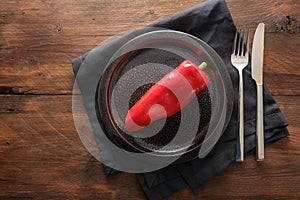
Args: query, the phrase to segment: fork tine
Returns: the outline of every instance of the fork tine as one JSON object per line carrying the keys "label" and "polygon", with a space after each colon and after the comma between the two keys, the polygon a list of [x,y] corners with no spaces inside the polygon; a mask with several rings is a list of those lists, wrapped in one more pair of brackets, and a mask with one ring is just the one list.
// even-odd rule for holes
{"label": "fork tine", "polygon": [[245,56],[249,54],[249,41],[250,29],[247,30],[247,35],[246,48]]}
{"label": "fork tine", "polygon": [[245,38],[246,32],[245,30],[242,30],[241,35],[241,42],[242,40],[241,45],[241,56],[244,56],[245,48],[245,40],[246,36]]}
{"label": "fork tine", "polygon": [[243,31],[244,30],[240,30],[239,35],[238,43],[237,50],[237,56],[241,55],[240,54],[241,48],[241,44],[242,40],[241,42]]}
{"label": "fork tine", "polygon": [[237,41],[238,29],[235,34],[234,43],[232,53],[234,55],[236,55],[236,51]]}
{"label": "fork tine", "polygon": [[237,30],[235,34],[234,43],[233,47],[232,54],[236,56],[247,56],[245,55],[249,53],[249,34],[250,30],[249,29],[243,30],[245,29],[240,29],[240,31]]}

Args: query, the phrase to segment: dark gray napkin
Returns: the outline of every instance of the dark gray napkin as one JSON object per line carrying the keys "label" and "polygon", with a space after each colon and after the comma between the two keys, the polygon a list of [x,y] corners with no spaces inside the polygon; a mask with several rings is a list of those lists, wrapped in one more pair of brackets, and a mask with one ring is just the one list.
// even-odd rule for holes
{"label": "dark gray napkin", "polygon": [[[224,0],[210,0],[189,9],[171,16],[161,21],[151,25],[148,27],[160,27],[185,32],[195,36],[201,39],[210,45],[221,57],[226,65],[231,77],[235,92],[234,107],[233,113],[228,126],[226,130],[212,151],[203,159],[196,159],[185,163],[169,166],[157,171],[141,174],[137,174],[138,180],[148,199],[153,200],[162,199],[189,185],[193,189],[199,187],[206,181],[226,168],[230,163],[234,162],[236,153],[237,119],[238,81],[238,73],[231,64],[230,59],[231,50],[236,28]],[[250,63],[244,71],[244,96],[245,103],[244,107],[245,111],[245,149],[246,155],[252,153],[255,149],[256,103],[256,89],[255,82],[252,80],[250,70],[251,68]],[[264,110],[265,142],[267,146],[289,134],[286,128],[287,123],[278,106],[272,97],[266,86],[264,84]],[[103,46],[103,53],[108,60],[119,46],[127,42],[128,38],[123,37],[107,43]],[[72,63],[74,72],[76,74],[88,53],[78,58],[74,59]],[[105,174],[111,175],[119,172],[109,167],[104,166]],[[145,28],[132,31],[133,36],[143,32]],[[99,67],[99,71],[103,70]]]}

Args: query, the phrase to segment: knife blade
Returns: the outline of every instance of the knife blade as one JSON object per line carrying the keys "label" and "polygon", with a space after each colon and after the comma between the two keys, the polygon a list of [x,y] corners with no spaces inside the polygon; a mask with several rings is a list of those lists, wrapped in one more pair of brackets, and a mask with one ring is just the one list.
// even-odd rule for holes
{"label": "knife blade", "polygon": [[252,78],[256,81],[257,91],[257,109],[256,130],[256,157],[257,161],[261,161],[264,160],[264,133],[263,112],[263,68],[264,46],[264,34],[265,24],[263,23],[259,23],[254,35],[252,50],[251,70]]}

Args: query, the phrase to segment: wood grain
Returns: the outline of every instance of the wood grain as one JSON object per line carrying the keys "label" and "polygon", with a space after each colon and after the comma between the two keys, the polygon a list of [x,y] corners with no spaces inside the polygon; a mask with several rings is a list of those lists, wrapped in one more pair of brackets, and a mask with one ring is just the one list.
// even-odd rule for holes
{"label": "wood grain", "polygon": [[[56,49],[41,51],[37,51],[30,49],[29,44],[18,48],[17,53],[16,51],[6,52],[3,57],[4,61],[0,72],[0,93],[31,94],[72,94],[72,92],[74,81],[74,77],[71,66],[71,57],[60,51],[59,48],[64,48],[63,45],[57,45]],[[272,94],[289,95],[300,94],[300,65],[299,67],[300,59],[300,48],[300,34],[298,34],[291,39],[290,34],[284,33],[266,33],[266,50],[264,71],[265,73],[265,81],[269,87]],[[31,53],[29,57],[26,58],[24,52]],[[30,39],[28,43],[33,44]],[[282,84],[277,84],[279,80]],[[72,47],[68,47],[68,49],[72,49]]]}
{"label": "wood grain", "polygon": [[[191,1],[182,1],[179,5],[164,1],[157,3],[147,1],[141,2],[135,1],[130,3],[131,8],[127,9],[126,5],[130,1],[124,1],[116,4],[113,0],[92,2],[54,1],[49,5],[42,1],[36,1],[25,5],[20,1],[0,2],[1,8],[7,8],[0,11],[0,33],[1,55],[0,60],[2,64],[0,74],[0,93],[33,94],[71,94],[73,85],[73,73],[70,65],[72,59],[92,49],[102,42],[119,33],[148,24],[196,4]],[[240,13],[238,7],[243,5],[240,1],[228,1],[229,8],[238,27],[248,26],[253,34],[258,21],[265,21],[267,27],[266,40],[266,58],[265,62],[266,82],[269,86],[272,94],[300,94],[299,87],[295,87],[293,91],[285,89],[296,83],[300,87],[299,75],[300,51],[299,19],[300,6],[294,1],[287,1],[283,2],[273,1],[257,5],[257,1],[250,1],[247,5],[247,12]],[[281,79],[286,80],[281,84],[268,84],[277,80]],[[284,21],[287,16],[292,16],[293,21]],[[294,31],[289,31],[279,26],[286,26]],[[274,9],[269,9],[272,4]],[[46,7],[50,10],[42,9]],[[140,22],[136,22],[138,18]]]}
{"label": "wood grain", "polygon": [[[73,115],[84,115],[84,109],[78,108],[72,111],[72,93],[74,78],[70,63],[72,59],[88,51],[117,34],[155,22],[165,17],[188,8],[204,1],[184,0],[161,0],[157,1],[147,0],[99,0],[78,1],[72,0],[55,0],[51,1],[37,0],[30,1],[12,0],[1,0],[0,5],[0,199],[146,199],[134,174],[124,173],[107,178],[104,174],[101,163],[91,156],[81,143],[73,121]],[[289,123],[290,136],[266,148],[266,161],[257,163],[253,155],[246,157],[245,163],[234,163],[223,172],[194,191],[185,188],[167,199],[241,199],[300,199],[300,116],[300,4],[298,0],[287,0],[283,1],[273,0],[262,1],[256,0],[226,0],[237,28],[250,27],[252,34],[258,22],[264,22],[266,26],[265,55],[264,66],[265,82],[276,100]]]}
{"label": "wood grain", "polygon": [[[83,146],[76,132],[72,118],[71,96],[67,95],[0,95],[0,132],[0,151],[1,155],[0,182],[0,198],[12,197],[21,198],[47,197],[56,199],[67,198],[76,198],[129,199],[135,197],[135,199],[144,199],[143,195],[133,174],[123,173],[109,178],[105,177],[101,164],[88,153]],[[248,197],[256,198],[261,197],[269,198],[274,197],[292,199],[300,195],[298,183],[300,174],[300,134],[299,117],[292,113],[300,113],[300,96],[277,96],[277,101],[290,124],[289,129],[291,136],[266,148],[266,161],[258,163],[254,161],[254,155],[247,157],[244,163],[235,163],[218,176],[193,193],[187,189],[174,195],[169,199],[186,198],[196,199],[203,198],[221,199],[225,195],[233,199]],[[85,113],[84,109],[77,108],[72,111],[79,116]],[[267,186],[272,186],[274,192],[265,191]]]}

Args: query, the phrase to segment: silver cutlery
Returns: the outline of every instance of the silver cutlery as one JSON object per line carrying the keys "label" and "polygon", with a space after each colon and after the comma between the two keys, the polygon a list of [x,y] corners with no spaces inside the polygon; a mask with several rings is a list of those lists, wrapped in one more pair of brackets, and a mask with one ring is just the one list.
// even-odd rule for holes
{"label": "silver cutlery", "polygon": [[252,52],[252,57],[251,68],[252,78],[256,81],[257,91],[257,109],[256,130],[256,144],[257,142],[256,149],[256,157],[257,161],[261,161],[264,160],[264,133],[263,112],[263,67],[264,45],[264,29],[265,25],[264,23],[260,23],[256,29],[253,41]]}
{"label": "silver cutlery", "polygon": [[238,106],[239,110],[238,114],[239,130],[237,144],[237,150],[236,161],[243,162],[244,158],[244,111],[243,90],[243,69],[248,65],[249,55],[249,29],[247,30],[241,30],[238,34],[238,30],[236,33],[234,41],[233,50],[232,54],[231,55],[231,62],[234,67],[238,70],[239,74],[239,97]]}

